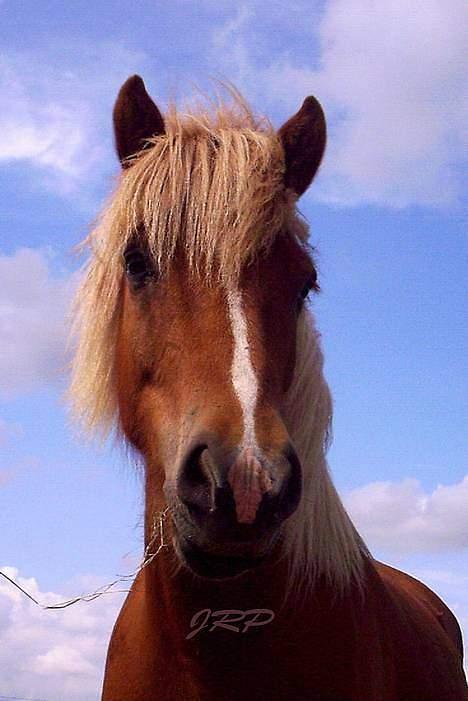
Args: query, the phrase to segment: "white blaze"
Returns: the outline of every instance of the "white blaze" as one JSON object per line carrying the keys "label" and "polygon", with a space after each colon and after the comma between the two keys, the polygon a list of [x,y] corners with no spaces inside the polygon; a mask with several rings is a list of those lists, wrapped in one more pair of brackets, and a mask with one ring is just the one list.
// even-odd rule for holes
{"label": "white blaze", "polygon": [[247,329],[247,324],[242,305],[242,296],[239,290],[231,289],[227,295],[228,308],[234,342],[233,356],[231,370],[232,383],[242,409],[244,426],[243,446],[256,449],[257,445],[255,433],[255,413],[258,390],[258,381],[251,360]]}

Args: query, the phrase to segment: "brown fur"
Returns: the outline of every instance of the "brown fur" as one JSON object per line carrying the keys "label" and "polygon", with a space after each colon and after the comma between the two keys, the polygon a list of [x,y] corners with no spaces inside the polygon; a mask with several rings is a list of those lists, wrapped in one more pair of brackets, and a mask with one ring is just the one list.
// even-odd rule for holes
{"label": "brown fur", "polygon": [[[339,600],[324,582],[319,582],[307,602],[282,608],[282,582],[287,574],[281,566],[275,565],[232,582],[214,583],[197,581],[182,570],[175,578],[169,576],[170,562],[162,560],[136,582],[116,625],[109,651],[102,701],[237,701],[241,699],[279,701],[463,701],[468,699],[459,648],[449,631],[456,623],[451,613],[438,597],[410,577],[379,563],[367,563],[364,594],[352,586]],[[247,610],[259,607],[270,608],[277,614],[272,624],[243,634],[220,630],[204,631],[187,641],[192,615],[203,608]]]}

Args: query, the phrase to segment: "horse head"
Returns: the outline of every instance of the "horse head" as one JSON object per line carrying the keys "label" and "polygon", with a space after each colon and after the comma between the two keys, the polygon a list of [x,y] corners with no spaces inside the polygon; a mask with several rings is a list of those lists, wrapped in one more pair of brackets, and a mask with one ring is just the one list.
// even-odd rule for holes
{"label": "horse head", "polygon": [[134,75],[122,86],[114,108],[115,142],[122,169],[120,188],[94,242],[100,251],[101,268],[96,265],[89,272],[101,278],[94,287],[102,292],[90,304],[101,308],[111,296],[119,301],[103,313],[107,323],[107,365],[100,368],[101,412],[114,411],[126,439],[142,454],[146,468],[146,515],[168,506],[172,516],[174,545],[181,561],[204,577],[232,577],[260,563],[280,539],[284,522],[298,509],[303,493],[303,467],[284,415],[297,365],[297,337],[307,295],[318,288],[316,270],[306,242],[307,229],[297,213],[295,203],[310,184],[320,164],[326,141],[325,117],[317,100],[308,96],[299,111],[276,132],[267,122],[258,123],[235,90],[231,107],[220,105],[214,115],[201,112],[182,116],[173,109],[164,117],[150,98],[140,77]]}

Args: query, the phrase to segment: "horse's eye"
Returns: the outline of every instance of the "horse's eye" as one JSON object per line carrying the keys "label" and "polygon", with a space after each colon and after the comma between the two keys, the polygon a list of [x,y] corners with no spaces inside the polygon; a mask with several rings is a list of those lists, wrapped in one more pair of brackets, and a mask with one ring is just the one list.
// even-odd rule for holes
{"label": "horse's eye", "polygon": [[297,301],[298,310],[300,311],[304,303],[309,294],[312,289],[317,289],[317,275],[315,271],[309,276],[307,281],[302,288],[299,294]]}
{"label": "horse's eye", "polygon": [[312,285],[311,286],[308,282],[302,289],[300,293],[300,298],[304,301],[307,297],[311,289]]}
{"label": "horse's eye", "polygon": [[143,286],[153,274],[150,261],[144,251],[135,246],[131,246],[124,252],[125,271],[129,280],[135,288],[139,288]]}

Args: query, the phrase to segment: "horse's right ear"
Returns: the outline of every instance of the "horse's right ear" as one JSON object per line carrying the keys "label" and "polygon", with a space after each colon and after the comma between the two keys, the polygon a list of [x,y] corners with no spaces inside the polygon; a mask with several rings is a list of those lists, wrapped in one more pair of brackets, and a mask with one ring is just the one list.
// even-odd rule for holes
{"label": "horse's right ear", "polygon": [[143,149],[148,139],[165,132],[164,120],[159,110],[146,91],[144,83],[140,76],[134,75],[127,79],[120,90],[114,107],[113,114],[115,141],[117,153],[123,168],[127,167],[132,164],[128,159],[133,155]]}
{"label": "horse's right ear", "polygon": [[308,96],[299,111],[284,124],[278,132],[285,154],[285,185],[294,191],[299,198],[309,186],[317,171],[322,159],[325,150],[326,140],[326,126],[325,115],[319,102],[312,96]]}

